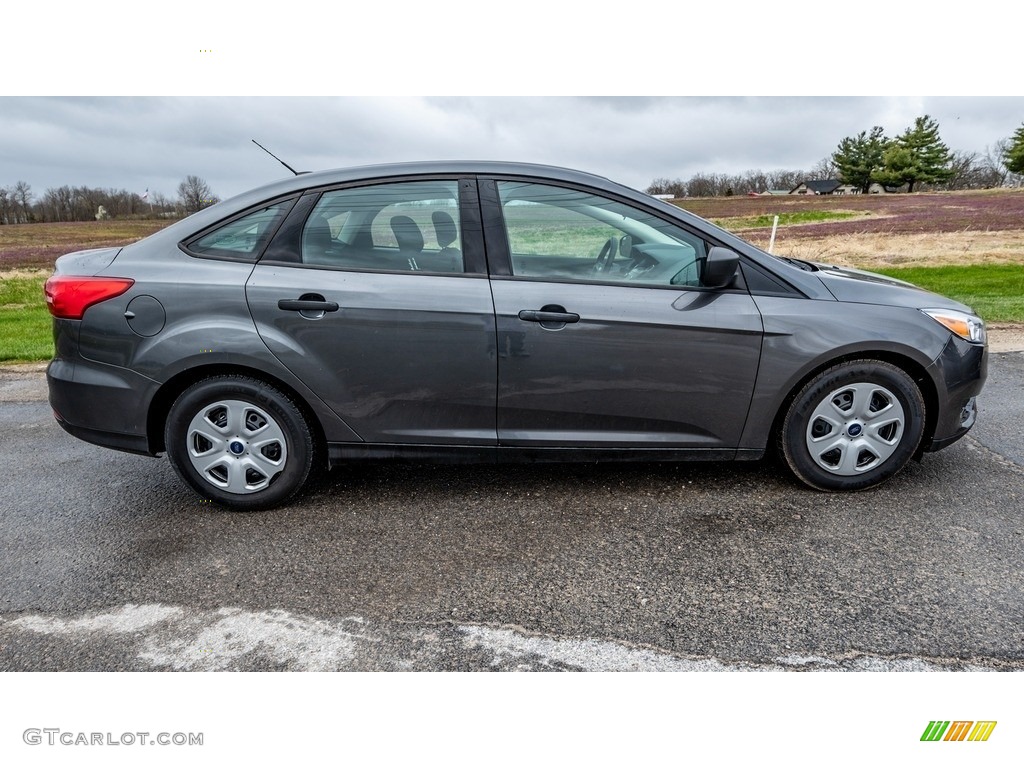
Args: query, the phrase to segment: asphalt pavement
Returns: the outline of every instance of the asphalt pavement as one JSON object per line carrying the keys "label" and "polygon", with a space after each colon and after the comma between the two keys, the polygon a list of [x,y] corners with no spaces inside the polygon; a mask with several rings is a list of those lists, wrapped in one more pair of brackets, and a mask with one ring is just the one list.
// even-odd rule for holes
{"label": "asphalt pavement", "polygon": [[966,440],[924,458],[878,489],[852,494],[826,494],[804,489],[772,462],[750,464],[465,466],[374,465],[334,470],[324,483],[285,509],[252,514],[229,513],[201,501],[176,478],[167,461],[112,452],[70,438],[52,421],[40,372],[0,371],[0,457],[5,475],[0,495],[0,670],[321,669],[392,670],[585,669],[703,670],[1024,669],[1024,352],[993,354],[977,425]]}

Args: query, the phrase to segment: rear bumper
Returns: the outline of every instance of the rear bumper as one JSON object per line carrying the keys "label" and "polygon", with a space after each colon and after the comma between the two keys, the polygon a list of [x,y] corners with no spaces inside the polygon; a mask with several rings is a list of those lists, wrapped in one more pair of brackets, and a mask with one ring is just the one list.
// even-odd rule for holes
{"label": "rear bumper", "polygon": [[131,453],[150,456],[156,455],[150,451],[147,436],[129,435],[97,430],[74,426],[63,420],[58,416],[56,420],[63,429],[73,436],[84,441],[100,446]]}
{"label": "rear bumper", "polygon": [[70,359],[62,358],[52,360],[47,370],[49,401],[58,424],[70,434],[88,442],[110,448],[139,454],[154,455],[150,450],[147,429],[148,406],[158,386],[157,382],[128,370],[79,358]]}
{"label": "rear bumper", "polygon": [[976,397],[981,391],[987,376],[987,346],[970,343],[952,335],[939,356],[933,363],[929,372],[940,384],[938,392],[938,409],[932,439],[923,449],[927,452],[935,452],[950,445],[966,435],[976,421],[977,413]]}

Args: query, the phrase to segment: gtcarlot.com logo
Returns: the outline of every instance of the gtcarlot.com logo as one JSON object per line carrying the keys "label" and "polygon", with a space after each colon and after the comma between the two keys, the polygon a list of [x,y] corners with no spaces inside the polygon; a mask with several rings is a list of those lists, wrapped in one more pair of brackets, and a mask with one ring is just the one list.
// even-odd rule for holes
{"label": "gtcarlot.com logo", "polygon": [[162,732],[125,732],[118,734],[107,732],[85,732],[67,731],[57,728],[29,728],[24,731],[22,738],[26,745],[73,746],[203,746],[204,733]]}
{"label": "gtcarlot.com logo", "polygon": [[988,741],[998,721],[930,721],[920,740],[925,741]]}

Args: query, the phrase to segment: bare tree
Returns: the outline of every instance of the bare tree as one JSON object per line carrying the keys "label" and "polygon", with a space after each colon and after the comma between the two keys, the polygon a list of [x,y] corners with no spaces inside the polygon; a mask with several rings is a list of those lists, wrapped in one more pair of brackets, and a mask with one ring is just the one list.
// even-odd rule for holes
{"label": "bare tree", "polygon": [[31,220],[31,202],[32,194],[30,185],[27,182],[19,180],[11,190],[10,194],[15,206],[15,216],[18,223],[25,223]]}
{"label": "bare tree", "polygon": [[[757,168],[737,174],[697,173],[684,182],[680,179],[656,178],[645,190],[650,194],[672,194],[676,196],[703,197],[741,195],[762,192],[769,189],[782,189],[789,190],[808,178],[817,178],[814,173],[800,170],[774,170],[766,173]],[[823,160],[820,165],[826,170]]]}
{"label": "bare tree", "polygon": [[47,221],[69,221],[74,220],[74,192],[68,185],[57,188],[48,188],[45,192],[39,206],[41,217]]}
{"label": "bare tree", "polygon": [[744,192],[761,192],[769,189],[769,182],[768,175],[759,169],[755,170],[749,170],[744,174],[743,181]]}
{"label": "bare tree", "polygon": [[814,165],[808,173],[809,178],[814,179],[826,180],[837,179],[839,175],[838,168],[831,155],[820,160]]}
{"label": "bare tree", "polygon": [[986,146],[983,164],[992,182],[991,186],[1001,187],[1007,184],[1011,175],[1005,165],[1006,156],[1010,146],[1010,142],[1008,138],[997,140],[992,146]]}
{"label": "bare tree", "polygon": [[94,220],[99,206],[103,204],[104,198],[100,190],[83,186],[75,188],[76,198],[76,220],[88,221],[89,220]]}
{"label": "bare tree", "polygon": [[0,225],[13,223],[12,204],[10,197],[10,190],[5,187],[0,187]]}
{"label": "bare tree", "polygon": [[87,221],[95,219],[98,208],[102,206],[110,218],[118,218],[148,213],[148,208],[137,193],[122,189],[111,189],[92,188],[83,186],[73,188],[66,185],[58,188],[48,188],[37,203],[32,206],[32,219],[39,221]]}
{"label": "bare tree", "polygon": [[797,186],[809,176],[807,172],[798,170],[794,171],[779,169],[768,173],[768,189],[779,190],[791,190]]}
{"label": "bare tree", "polygon": [[162,216],[168,214],[174,210],[174,202],[161,193],[157,192],[151,192],[149,200],[153,212]]}
{"label": "bare tree", "polygon": [[656,178],[652,182],[645,191],[649,194],[654,195],[659,195],[670,194],[677,198],[685,197],[686,191],[686,187],[684,182],[680,179]]}
{"label": "bare tree", "polygon": [[717,195],[717,187],[716,180],[713,176],[697,173],[686,184],[687,192],[690,197],[710,197]]}
{"label": "bare tree", "polygon": [[191,214],[220,201],[212,192],[208,184],[200,177],[193,175],[189,175],[178,185],[178,193],[181,204],[187,214]]}

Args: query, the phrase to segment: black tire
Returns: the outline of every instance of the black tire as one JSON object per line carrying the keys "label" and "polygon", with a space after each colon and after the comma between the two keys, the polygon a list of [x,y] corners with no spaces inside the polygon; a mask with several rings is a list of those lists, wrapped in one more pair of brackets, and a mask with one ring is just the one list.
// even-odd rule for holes
{"label": "black tire", "polygon": [[789,405],[778,436],[780,452],[793,473],[808,486],[825,491],[858,490],[877,485],[900,471],[914,455],[921,441],[925,425],[925,403],[919,387],[905,371],[891,364],[874,359],[843,362],[818,374],[798,392]]}
{"label": "black tire", "polygon": [[202,497],[236,511],[256,511],[281,505],[300,491],[317,467],[317,443],[305,415],[288,396],[264,382],[247,377],[219,376],[200,381],[185,390],[172,405],[165,426],[165,446],[171,463],[178,475]]}

